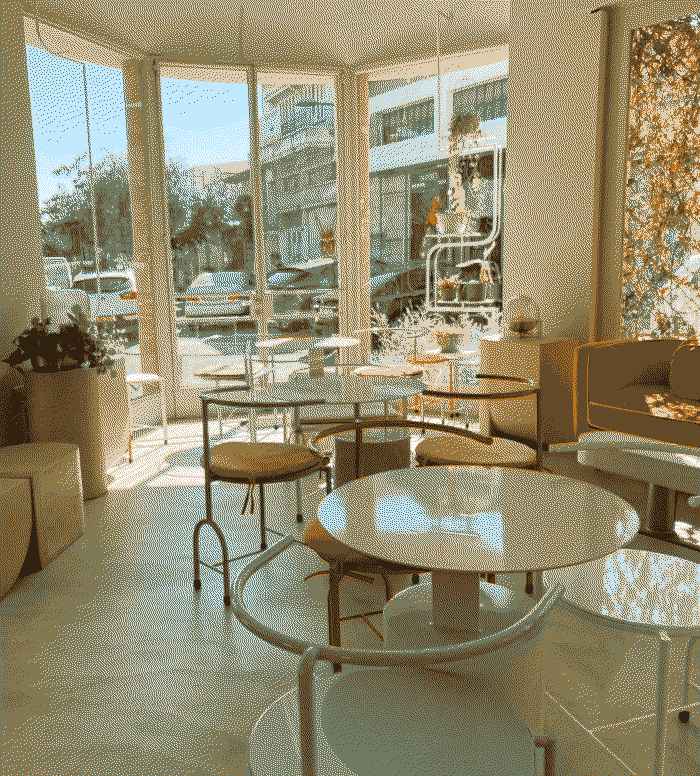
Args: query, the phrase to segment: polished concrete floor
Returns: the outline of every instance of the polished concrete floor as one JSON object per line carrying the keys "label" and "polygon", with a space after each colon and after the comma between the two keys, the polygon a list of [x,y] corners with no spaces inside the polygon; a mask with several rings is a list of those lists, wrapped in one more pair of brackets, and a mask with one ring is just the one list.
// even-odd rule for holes
{"label": "polished concrete floor", "polygon": [[[40,573],[23,578],[0,604],[0,776],[244,776],[249,728],[266,706],[294,683],[296,659],[248,634],[221,604],[221,575],[203,568],[203,590],[193,594],[191,531],[203,508],[200,426],[196,423],[178,423],[171,428],[171,445],[161,447],[157,431],[139,440],[134,463],[115,467],[108,496],[87,503],[85,535]],[[651,773],[649,742],[655,729],[649,706],[653,700],[654,644],[587,634],[564,622],[552,638],[557,661],[552,663],[548,726],[559,742],[559,772],[564,776],[610,776]],[[323,565],[309,550],[297,547],[262,574],[251,588],[249,604],[266,622],[323,641],[326,627],[324,577],[304,583],[301,577]],[[218,486],[215,490],[215,511],[235,553],[256,546],[256,523],[239,515],[244,488]],[[672,720],[669,776],[700,775],[700,736]],[[290,510],[292,489],[287,484],[270,490],[269,526],[285,532],[298,530]],[[344,585],[343,610],[345,614],[375,607],[380,593],[351,580]],[[343,625],[343,639],[356,645],[377,645],[382,618],[374,617],[369,628],[360,618]],[[313,478],[304,483],[308,515],[321,500]],[[203,536],[203,555],[215,562],[217,549],[209,534]],[[674,550],[640,538],[643,546]]]}

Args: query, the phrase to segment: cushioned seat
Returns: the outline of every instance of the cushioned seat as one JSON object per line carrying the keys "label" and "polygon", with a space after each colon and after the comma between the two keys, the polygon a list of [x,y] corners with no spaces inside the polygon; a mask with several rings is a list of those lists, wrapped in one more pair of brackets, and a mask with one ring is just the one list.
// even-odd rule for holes
{"label": "cushioned seat", "polygon": [[417,463],[424,465],[468,465],[497,466],[517,468],[526,468],[535,467],[537,463],[536,451],[528,446],[512,440],[495,437],[490,445],[474,439],[452,435],[440,435],[426,438],[418,444],[415,451]]}
{"label": "cushioned seat", "polygon": [[[465,678],[428,671],[411,672],[400,668],[359,669],[330,677],[317,677],[314,694],[315,740],[318,776],[441,776],[458,773],[473,776],[535,776],[535,743],[528,727],[507,704],[490,700],[485,704],[483,693]],[[250,776],[299,776],[303,773],[299,752],[299,694],[295,688],[280,698],[265,711],[252,730],[249,749]]]}
{"label": "cushioned seat", "polygon": [[[700,401],[681,398],[670,392],[668,384],[633,384],[609,392],[603,401],[589,400],[588,415],[589,424],[596,428],[613,430],[681,444],[700,445]],[[669,420],[677,421],[669,425]]]}
{"label": "cushioned seat", "polygon": [[214,477],[254,482],[268,481],[314,471],[326,465],[326,460],[302,445],[270,443],[228,442],[217,445],[210,450],[210,471]]}
{"label": "cushioned seat", "polygon": [[313,550],[322,558],[328,562],[342,561],[346,563],[362,563],[368,560],[367,556],[361,554],[337,541],[323,526],[318,519],[314,517],[306,526],[304,534],[304,543]]}

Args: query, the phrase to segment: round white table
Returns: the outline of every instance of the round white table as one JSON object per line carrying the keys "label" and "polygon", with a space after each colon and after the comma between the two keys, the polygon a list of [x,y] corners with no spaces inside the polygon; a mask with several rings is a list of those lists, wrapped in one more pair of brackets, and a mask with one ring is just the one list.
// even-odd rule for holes
{"label": "round white table", "polygon": [[629,542],[639,530],[639,518],[632,506],[622,499],[598,487],[577,480],[533,470],[472,467],[428,467],[385,472],[348,483],[326,497],[319,508],[319,519],[325,529],[339,542],[366,555],[432,572],[432,627],[476,636],[479,631],[480,573],[524,573],[577,565],[609,555]]}

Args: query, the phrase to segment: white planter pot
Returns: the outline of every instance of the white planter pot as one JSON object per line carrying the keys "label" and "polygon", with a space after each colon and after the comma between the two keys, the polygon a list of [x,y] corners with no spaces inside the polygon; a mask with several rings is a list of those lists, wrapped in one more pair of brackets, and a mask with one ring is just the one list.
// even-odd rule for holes
{"label": "white planter pot", "polygon": [[28,406],[30,437],[33,442],[71,442],[80,448],[80,461],[84,498],[89,499],[104,495],[107,489],[105,454],[103,440],[102,420],[100,416],[100,376],[96,369],[75,369],[62,372],[44,373],[31,371],[28,376]]}

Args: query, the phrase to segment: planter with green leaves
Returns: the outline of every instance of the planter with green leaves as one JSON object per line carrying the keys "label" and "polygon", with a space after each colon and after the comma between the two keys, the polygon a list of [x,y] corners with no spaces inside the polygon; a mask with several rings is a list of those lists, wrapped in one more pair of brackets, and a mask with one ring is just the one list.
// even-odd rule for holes
{"label": "planter with green leaves", "polygon": [[74,308],[67,325],[52,330],[50,320],[33,319],[30,326],[15,339],[16,348],[4,361],[19,370],[29,361],[32,368],[25,373],[30,437],[33,442],[71,442],[79,447],[84,498],[93,498],[106,492],[105,456],[100,411],[100,376],[113,369],[115,351],[103,343],[79,308]]}

